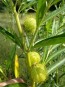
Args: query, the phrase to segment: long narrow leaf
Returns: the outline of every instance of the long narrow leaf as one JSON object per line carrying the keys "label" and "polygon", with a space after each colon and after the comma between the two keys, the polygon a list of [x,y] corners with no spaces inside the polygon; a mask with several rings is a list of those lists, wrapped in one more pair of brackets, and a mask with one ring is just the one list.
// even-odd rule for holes
{"label": "long narrow leaf", "polygon": [[54,72],[54,70],[55,70],[64,64],[65,64],[65,58],[61,60],[56,63],[50,67],[49,66],[48,73],[48,74],[52,74],[50,73]]}
{"label": "long narrow leaf", "polygon": [[49,53],[50,55],[52,51],[58,47],[59,47],[59,44],[58,44],[54,46],[48,46],[50,47],[46,46],[45,45],[44,50],[43,61],[46,61],[48,59]]}
{"label": "long narrow leaf", "polygon": [[64,11],[65,11],[65,5],[63,5],[63,6],[52,12],[47,15],[42,19],[41,24],[41,25],[47,21],[55,16],[56,16]]}
{"label": "long narrow leaf", "polygon": [[58,46],[59,47],[60,44],[58,44],[54,46],[50,46],[50,47],[46,56],[45,60],[47,60],[49,56],[50,53],[51,55],[51,53],[55,48],[56,50]]}
{"label": "long narrow leaf", "polygon": [[13,7],[14,5],[12,0],[3,0],[1,1],[5,4],[3,5],[6,5],[8,11],[11,12],[13,11]]}
{"label": "long narrow leaf", "polygon": [[[57,15],[65,10],[65,6],[63,6],[60,8],[45,16],[45,14],[52,5],[55,4],[61,0],[48,0],[50,1],[44,0],[45,1],[41,0],[38,0],[37,13],[36,14],[37,26],[41,25],[47,21],[48,20]],[[47,2],[47,7],[46,5]]]}
{"label": "long narrow leaf", "polygon": [[36,17],[37,23],[37,25],[38,27],[44,15],[46,6],[46,0],[42,1],[44,0],[38,0],[37,10]]}
{"label": "long narrow leaf", "polygon": [[48,52],[48,57],[50,53],[55,49],[61,45],[59,44],[58,44],[54,46],[51,46]]}
{"label": "long narrow leaf", "polygon": [[23,6],[22,7],[22,2],[19,8],[19,12],[23,11],[27,8],[35,4],[37,2],[34,0],[28,3]]}
{"label": "long narrow leaf", "polygon": [[2,73],[2,75],[6,78],[7,78],[4,72],[2,67],[0,65],[0,73]]}
{"label": "long narrow leaf", "polygon": [[16,45],[14,45],[11,49],[9,56],[7,65],[7,69],[12,68],[13,64],[14,57],[16,52]]}
{"label": "long narrow leaf", "polygon": [[51,5],[53,5],[59,2],[60,1],[62,0],[49,0],[52,1]]}
{"label": "long narrow leaf", "polygon": [[45,62],[47,63],[52,60],[63,52],[65,51],[65,48],[64,48],[60,50],[59,50],[52,55],[48,57],[47,61]]}
{"label": "long narrow leaf", "polygon": [[13,42],[14,40],[14,36],[5,29],[4,28],[0,26],[0,32],[4,35],[11,39]]}
{"label": "long narrow leaf", "polygon": [[47,46],[45,46],[44,49],[43,53],[43,57],[42,61],[44,62],[47,56],[49,47]]}
{"label": "long narrow leaf", "polygon": [[41,40],[36,42],[33,47],[42,47],[52,45],[63,43],[65,43],[65,33],[55,36],[45,39]]}
{"label": "long narrow leaf", "polygon": [[6,29],[0,26],[0,32],[8,38],[18,45],[18,46],[23,47],[21,42],[19,38],[16,33],[12,34],[6,30]]}
{"label": "long narrow leaf", "polygon": [[4,74],[2,67],[0,65],[0,73]]}

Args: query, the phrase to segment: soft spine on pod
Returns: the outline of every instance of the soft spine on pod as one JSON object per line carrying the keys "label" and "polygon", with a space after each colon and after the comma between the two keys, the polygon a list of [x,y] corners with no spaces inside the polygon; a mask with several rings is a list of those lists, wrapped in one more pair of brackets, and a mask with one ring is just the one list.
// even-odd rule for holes
{"label": "soft spine on pod", "polygon": [[15,78],[19,78],[19,64],[18,55],[15,55]]}

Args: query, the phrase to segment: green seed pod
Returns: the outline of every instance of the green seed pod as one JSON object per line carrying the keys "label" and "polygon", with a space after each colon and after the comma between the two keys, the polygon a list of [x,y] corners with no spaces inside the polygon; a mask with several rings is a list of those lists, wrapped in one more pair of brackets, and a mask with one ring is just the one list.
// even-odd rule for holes
{"label": "green seed pod", "polygon": [[32,34],[34,34],[36,29],[36,19],[32,17],[29,17],[29,16],[25,18],[24,21],[24,25],[26,30]]}
{"label": "green seed pod", "polygon": [[34,82],[38,83],[45,82],[47,78],[47,72],[46,68],[44,64],[37,64],[34,66],[32,66],[31,71],[31,77]]}
{"label": "green seed pod", "polygon": [[28,55],[28,59],[29,65],[30,67],[35,64],[40,62],[40,55],[36,52],[32,51],[34,52],[29,52]]}

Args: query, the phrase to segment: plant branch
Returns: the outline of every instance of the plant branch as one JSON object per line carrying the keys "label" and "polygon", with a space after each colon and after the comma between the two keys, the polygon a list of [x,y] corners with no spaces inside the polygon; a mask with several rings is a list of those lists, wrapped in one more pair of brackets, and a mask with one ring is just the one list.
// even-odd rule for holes
{"label": "plant branch", "polygon": [[14,11],[14,15],[18,29],[21,41],[22,46],[23,44],[23,49],[25,52],[26,48],[26,47],[24,43],[26,43],[25,40],[27,38],[25,38],[23,29],[22,29],[19,17],[19,13],[16,12],[16,6],[14,6],[13,11]]}
{"label": "plant branch", "polygon": [[20,34],[22,34],[22,29],[19,18],[19,14],[16,12],[16,7],[14,5],[14,14],[16,21],[18,29]]}
{"label": "plant branch", "polygon": [[30,48],[30,50],[33,45],[34,47],[34,43],[36,39],[39,29],[40,28],[36,28],[35,34],[34,35],[32,39],[31,38]]}

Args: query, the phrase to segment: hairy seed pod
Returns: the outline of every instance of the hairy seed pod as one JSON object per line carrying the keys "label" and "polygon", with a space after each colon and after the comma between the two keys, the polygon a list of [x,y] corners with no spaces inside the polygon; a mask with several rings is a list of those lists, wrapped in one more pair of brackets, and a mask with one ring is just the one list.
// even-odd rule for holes
{"label": "hairy seed pod", "polygon": [[47,78],[47,72],[46,68],[44,64],[37,64],[34,66],[32,66],[31,71],[31,77],[34,82],[38,83],[45,82]]}
{"label": "hairy seed pod", "polygon": [[40,55],[36,52],[32,51],[34,52],[28,52],[28,59],[29,65],[30,67],[35,64],[40,62]]}
{"label": "hairy seed pod", "polygon": [[32,17],[26,17],[24,21],[24,25],[26,30],[32,34],[34,34],[36,29],[36,19]]}

